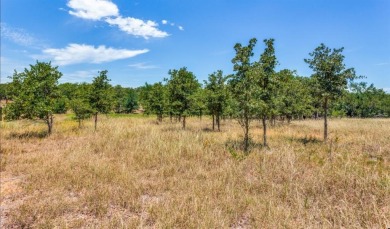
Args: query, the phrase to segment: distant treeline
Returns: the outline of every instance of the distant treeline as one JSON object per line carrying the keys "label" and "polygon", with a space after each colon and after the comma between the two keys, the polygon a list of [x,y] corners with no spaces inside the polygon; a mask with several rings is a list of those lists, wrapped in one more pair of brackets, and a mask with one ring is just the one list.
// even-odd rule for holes
{"label": "distant treeline", "polygon": [[[143,86],[136,88],[123,87],[119,85],[114,86],[109,85],[110,112],[119,113],[131,113],[140,108],[140,112],[147,114],[157,114],[159,120],[167,116],[176,116],[181,112],[175,108],[174,104],[170,104],[169,95],[174,96],[172,90],[176,90],[170,81],[166,79],[164,81],[152,84],[147,83]],[[313,78],[298,76],[294,71],[288,70],[281,70],[276,74],[280,80],[280,84],[275,94],[277,94],[275,106],[274,117],[280,119],[292,119],[313,118],[322,117],[323,111],[320,102],[316,99]],[[355,83],[352,82],[339,98],[330,106],[329,116],[336,117],[354,117],[361,118],[384,117],[390,117],[390,94],[381,89],[376,88],[373,84],[369,85],[365,82]],[[208,80],[201,84],[197,81],[196,92],[191,97],[191,102],[187,105],[189,106],[188,115],[198,116],[207,115],[216,115],[218,106],[222,106],[220,117],[233,117],[233,112],[234,105],[226,82],[229,76],[222,76],[222,71],[218,71],[210,74]],[[54,104],[53,112],[57,114],[61,114],[72,110],[72,102],[78,99],[83,93],[85,95],[89,94],[92,87],[92,83],[64,83],[58,85],[58,96]],[[0,84],[0,99],[5,103],[11,102],[19,92],[12,90],[12,82]],[[188,74],[192,74],[184,68],[179,70]]]}

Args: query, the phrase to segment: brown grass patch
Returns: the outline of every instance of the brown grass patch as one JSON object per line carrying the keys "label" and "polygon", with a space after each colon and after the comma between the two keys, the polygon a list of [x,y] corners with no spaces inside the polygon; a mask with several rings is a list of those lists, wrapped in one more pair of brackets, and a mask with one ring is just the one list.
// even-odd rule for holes
{"label": "brown grass patch", "polygon": [[[101,117],[97,132],[93,131],[92,122],[86,122],[84,128],[78,130],[76,122],[59,116],[56,121],[53,134],[47,138],[32,134],[45,131],[45,124],[25,121],[1,123],[1,165],[2,177],[1,206],[13,204],[2,200],[14,195],[14,201],[19,201],[8,214],[4,227],[125,228],[303,228],[384,228],[390,226],[389,206],[390,200],[390,119],[335,119],[330,121],[330,144],[325,144],[321,142],[322,120],[295,121],[290,125],[280,125],[270,128],[269,135],[270,150],[261,147],[261,130],[257,121],[253,123],[254,128],[252,132],[253,146],[250,154],[242,153],[237,146],[243,132],[234,120],[222,122],[222,132],[209,132],[210,120],[188,119],[188,130],[182,130],[179,123],[172,124],[167,121],[158,125],[150,118],[113,118]],[[8,179],[24,177],[11,185]]]}

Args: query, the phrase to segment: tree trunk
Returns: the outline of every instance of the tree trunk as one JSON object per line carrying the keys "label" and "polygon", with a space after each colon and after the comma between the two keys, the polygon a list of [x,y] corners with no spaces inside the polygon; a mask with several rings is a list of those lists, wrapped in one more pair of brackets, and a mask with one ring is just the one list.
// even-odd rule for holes
{"label": "tree trunk", "polygon": [[266,121],[266,116],[264,115],[262,119],[263,129],[263,143],[264,147],[268,147],[267,142],[267,132],[266,134],[267,130]]}
{"label": "tree trunk", "polygon": [[287,116],[288,124],[292,123],[291,122],[292,117],[291,116]]}
{"label": "tree trunk", "polygon": [[247,116],[246,119],[243,121],[245,122],[244,125],[244,151],[247,152],[248,152],[249,146],[249,119]]}
{"label": "tree trunk", "polygon": [[221,115],[217,114],[216,119],[218,131],[220,131],[220,116]]}
{"label": "tree trunk", "polygon": [[274,126],[275,126],[276,122],[276,119],[274,115],[272,115],[271,120],[271,125]]}
{"label": "tree trunk", "polygon": [[183,123],[182,128],[185,129],[186,127],[186,117],[184,114],[183,119]]}
{"label": "tree trunk", "polygon": [[215,128],[215,116],[213,113],[212,118],[212,129],[214,132]]}
{"label": "tree trunk", "polygon": [[81,119],[78,120],[79,126],[79,130],[81,127]]}
{"label": "tree trunk", "polygon": [[202,120],[202,109],[200,109],[199,116],[201,122]]}
{"label": "tree trunk", "polygon": [[98,114],[96,111],[94,118],[95,117],[94,124],[95,132],[97,129],[97,124],[98,118]]}
{"label": "tree trunk", "polygon": [[51,135],[52,131],[53,123],[53,115],[49,115],[46,121],[48,126],[48,135]]}
{"label": "tree trunk", "polygon": [[328,138],[328,122],[327,118],[328,108],[328,98],[325,98],[324,107],[324,142],[327,142]]}

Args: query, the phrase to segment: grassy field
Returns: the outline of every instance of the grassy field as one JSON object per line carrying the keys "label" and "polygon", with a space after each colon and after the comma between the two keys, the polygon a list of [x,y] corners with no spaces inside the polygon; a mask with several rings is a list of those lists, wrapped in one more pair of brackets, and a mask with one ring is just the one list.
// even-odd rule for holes
{"label": "grassy field", "polygon": [[239,148],[242,137],[241,127],[234,121],[222,121],[222,132],[210,131],[210,119],[188,119],[188,129],[182,131],[180,123],[156,123],[154,118],[116,117],[101,117],[97,132],[93,131],[92,121],[87,121],[82,129],[77,129],[77,123],[66,116],[56,116],[53,135],[45,137],[45,125],[39,122],[23,121],[1,123],[1,226],[5,228],[81,228],[296,228],[390,228],[390,119],[331,119],[330,124],[330,140],[328,144],[322,143],[322,120],[295,121],[289,125],[279,124],[269,130],[269,149],[262,148],[260,122],[254,122],[251,134],[253,141],[250,154],[243,154]]}

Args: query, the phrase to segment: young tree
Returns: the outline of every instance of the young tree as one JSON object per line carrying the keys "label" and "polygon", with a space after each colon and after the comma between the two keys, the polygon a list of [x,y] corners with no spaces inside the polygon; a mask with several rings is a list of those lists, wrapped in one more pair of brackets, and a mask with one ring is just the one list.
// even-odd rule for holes
{"label": "young tree", "polygon": [[274,43],[274,39],[265,39],[264,42],[266,47],[263,53],[261,54],[259,62],[255,63],[251,72],[258,86],[256,94],[258,101],[257,106],[258,110],[258,115],[261,118],[263,127],[263,144],[266,148],[268,146],[267,141],[267,125],[266,120],[272,113],[274,106],[273,107],[275,88],[276,90],[276,83],[275,73],[274,69],[277,64],[277,60],[275,54]]}
{"label": "young tree", "polygon": [[316,81],[316,85],[318,85],[319,97],[322,103],[322,107],[324,111],[324,141],[326,142],[328,138],[328,120],[327,120],[329,104],[331,101],[336,99],[342,95],[342,93],[346,88],[348,84],[348,81],[352,80],[356,78],[355,71],[353,68],[346,69],[344,62],[344,55],[342,55],[343,48],[337,49],[331,49],[327,47],[323,44],[320,44],[313,52],[309,54],[312,58],[310,59],[303,59],[315,73],[311,77]]}
{"label": "young tree", "polygon": [[257,85],[251,73],[253,66],[249,59],[254,55],[253,50],[256,44],[257,40],[254,38],[249,41],[248,46],[243,46],[238,42],[234,47],[236,52],[236,56],[232,60],[234,67],[235,74],[229,76],[229,87],[231,94],[234,99],[234,104],[232,105],[237,111],[235,115],[244,132],[244,151],[247,152],[249,147],[249,135],[250,123],[252,118],[255,114],[255,107],[253,106],[256,102],[254,96],[253,96],[257,88]]}
{"label": "young tree", "polygon": [[141,91],[140,96],[141,96],[142,104],[144,109],[147,114],[151,113],[155,113],[157,116],[157,120],[158,122],[162,122],[164,113],[166,113],[167,109],[167,89],[165,85],[164,85],[160,82],[159,82],[152,85],[146,84]]}
{"label": "young tree", "polygon": [[84,83],[79,85],[78,84],[76,91],[73,92],[73,96],[72,100],[70,100],[69,104],[75,115],[75,119],[77,120],[79,124],[79,128],[81,128],[82,122],[84,120],[91,117],[94,112],[89,102],[89,98],[91,85],[89,84]]}
{"label": "young tree", "polygon": [[208,80],[209,81],[205,81],[206,101],[207,107],[209,111],[212,116],[213,123],[212,124],[212,129],[215,130],[215,122],[217,125],[218,131],[220,131],[220,120],[223,113],[225,109],[227,100],[227,94],[226,87],[225,83],[226,79],[223,75],[223,71],[219,70],[209,75]]}
{"label": "young tree", "polygon": [[48,129],[48,135],[52,134],[54,108],[58,94],[58,81],[62,74],[62,73],[58,71],[58,67],[52,67],[50,62],[48,63],[36,61],[38,62],[34,65],[30,65],[30,69],[25,68],[23,72],[19,73],[15,72],[12,78],[12,88],[14,96],[13,99],[13,103],[7,106],[7,120],[13,120],[21,118],[32,119],[40,119],[46,122]]}
{"label": "young tree", "polygon": [[126,101],[126,90],[121,85],[117,85],[113,87],[112,86],[113,96],[113,106],[115,113],[122,113],[124,110],[124,105]]}
{"label": "young tree", "polygon": [[201,121],[202,119],[202,117],[206,108],[206,98],[205,91],[201,86],[192,96],[191,101],[192,99],[192,109],[191,107],[192,112],[191,113],[198,116]]}
{"label": "young tree", "polygon": [[91,92],[89,97],[89,101],[91,106],[94,111],[94,115],[95,131],[97,127],[98,113],[101,113],[106,114],[110,112],[112,105],[112,96],[111,92],[112,92],[110,83],[108,82],[110,81],[107,76],[107,70],[102,70],[104,71],[99,72],[99,76],[95,77],[93,80],[91,87]]}
{"label": "young tree", "polygon": [[182,118],[182,126],[184,130],[186,126],[186,118],[189,114],[193,103],[193,96],[200,87],[200,85],[195,76],[192,72],[188,71],[186,67],[184,67],[178,70],[170,70],[169,73],[171,77],[167,82],[168,87],[169,99],[170,100],[172,109]]}
{"label": "young tree", "polygon": [[139,105],[138,102],[138,98],[137,94],[135,90],[131,88],[126,88],[126,94],[124,108],[124,112],[126,113],[130,113],[137,109],[138,109]]}
{"label": "young tree", "polygon": [[304,78],[296,76],[295,71],[286,69],[279,71],[276,75],[278,85],[277,89],[278,111],[279,114],[287,119],[289,124],[293,117],[297,117],[307,115],[309,115],[312,110],[311,103],[311,97],[307,85],[304,84]]}

